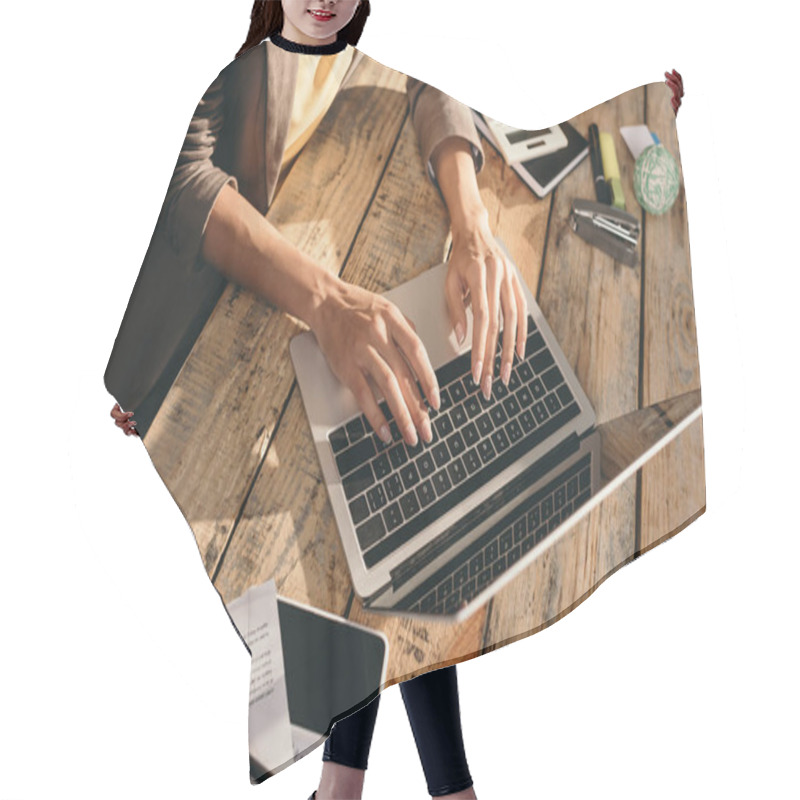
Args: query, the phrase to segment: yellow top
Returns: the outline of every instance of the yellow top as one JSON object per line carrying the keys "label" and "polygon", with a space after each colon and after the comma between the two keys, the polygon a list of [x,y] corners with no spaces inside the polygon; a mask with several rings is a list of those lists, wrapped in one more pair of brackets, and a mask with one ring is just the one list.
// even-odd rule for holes
{"label": "yellow top", "polygon": [[330,106],[353,59],[356,50],[349,44],[339,53],[323,55],[300,53],[296,54],[298,61],[297,80],[289,128],[281,168],[285,169],[306,143]]}

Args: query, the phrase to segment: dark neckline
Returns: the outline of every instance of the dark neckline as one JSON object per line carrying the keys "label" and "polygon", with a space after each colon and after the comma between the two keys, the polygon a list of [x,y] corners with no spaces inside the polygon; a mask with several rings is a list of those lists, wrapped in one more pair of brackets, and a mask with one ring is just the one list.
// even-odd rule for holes
{"label": "dark neckline", "polygon": [[338,39],[332,43],[320,45],[309,45],[296,43],[284,37],[280,33],[276,33],[271,36],[269,40],[278,47],[285,50],[298,53],[322,55],[339,53],[345,49],[348,43],[345,39]]}

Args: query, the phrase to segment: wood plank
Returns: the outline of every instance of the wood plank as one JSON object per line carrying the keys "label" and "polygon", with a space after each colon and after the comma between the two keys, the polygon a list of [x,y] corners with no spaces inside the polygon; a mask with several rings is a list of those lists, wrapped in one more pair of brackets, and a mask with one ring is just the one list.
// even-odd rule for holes
{"label": "wood plank", "polygon": [[[671,211],[661,215],[646,214],[645,225],[646,244],[645,253],[644,312],[644,355],[642,369],[642,405],[647,406],[671,396],[700,388],[700,381],[692,284],[686,199],[681,170],[681,188]],[[647,123],[681,164],[675,117],[670,104],[671,92],[664,84],[654,84],[647,88]]]}
{"label": "wood plank", "polygon": [[344,616],[352,591],[346,559],[320,470],[318,458],[298,389],[295,384],[285,413],[271,443],[264,463],[256,479],[215,580],[215,586],[226,603],[239,596],[248,588],[274,578],[278,594]]}
{"label": "wood plank", "polygon": [[641,470],[641,538],[637,556],[680,531],[691,520],[704,513],[706,504],[703,447],[703,422],[701,417],[652,458]]}
{"label": "wood plank", "polygon": [[[637,409],[638,396],[640,300],[641,267],[627,268],[580,239],[569,227],[568,216],[574,198],[595,199],[591,166],[588,158],[555,189],[540,292],[537,299],[568,360],[594,406],[599,423]],[[635,545],[635,476],[624,484],[492,599],[485,638],[486,651],[532,633],[560,618],[595,589],[599,582],[632,557]],[[570,121],[586,137],[590,122],[613,135],[617,151],[628,212],[641,215],[632,188],[632,163],[625,162],[619,126],[644,122],[644,90],[640,88],[603,103]]]}
{"label": "wood plank", "polygon": [[[251,293],[229,283],[147,435],[147,447],[156,468],[190,524],[209,575],[213,576],[253,479],[262,462],[294,378],[288,355],[288,341],[300,327],[289,316],[272,308]],[[339,271],[394,143],[407,106],[404,77],[366,58],[353,76],[353,85],[341,92],[293,167],[267,216],[283,235],[331,271]],[[342,125],[353,133],[349,136],[335,135]]]}
{"label": "wood plank", "polygon": [[[662,215],[647,215],[645,222],[644,296],[643,305],[643,343],[641,405],[647,406],[664,399],[700,388],[700,382],[685,191],[682,183],[674,208]],[[643,551],[670,534],[705,507],[705,490],[702,421],[698,421],[641,469],[641,501],[638,550]],[[671,91],[663,83],[647,86],[647,123],[680,163],[680,157],[675,117],[670,104]]]}

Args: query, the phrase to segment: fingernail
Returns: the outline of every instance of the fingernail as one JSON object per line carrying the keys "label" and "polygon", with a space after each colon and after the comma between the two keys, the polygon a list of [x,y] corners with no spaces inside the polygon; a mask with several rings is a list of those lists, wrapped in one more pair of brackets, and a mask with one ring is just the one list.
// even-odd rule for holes
{"label": "fingernail", "polygon": [[475,365],[473,371],[473,382],[476,386],[479,385],[481,375],[483,366],[482,361],[478,361]]}
{"label": "fingernail", "polygon": [[511,370],[511,364],[507,363],[503,365],[501,378],[504,384],[508,386],[510,378]]}
{"label": "fingernail", "polygon": [[379,437],[385,444],[389,444],[391,441],[391,435],[388,426],[384,424],[379,431]]}
{"label": "fingernail", "polygon": [[430,422],[427,417],[423,419],[422,428],[422,433],[423,441],[427,443],[432,442],[432,430]]}
{"label": "fingernail", "polygon": [[418,445],[418,439],[416,431],[413,425],[414,424],[410,424],[404,429],[404,433],[406,440],[412,447]]}
{"label": "fingernail", "polygon": [[440,394],[438,388],[435,388],[433,392],[433,404],[434,408],[438,411],[441,405]]}
{"label": "fingernail", "polygon": [[456,337],[459,344],[463,343],[465,337],[465,333],[463,325],[460,322],[456,324],[455,329]]}
{"label": "fingernail", "polygon": [[483,392],[484,398],[488,401],[491,397],[491,393],[492,377],[490,373],[485,376],[483,384]]}

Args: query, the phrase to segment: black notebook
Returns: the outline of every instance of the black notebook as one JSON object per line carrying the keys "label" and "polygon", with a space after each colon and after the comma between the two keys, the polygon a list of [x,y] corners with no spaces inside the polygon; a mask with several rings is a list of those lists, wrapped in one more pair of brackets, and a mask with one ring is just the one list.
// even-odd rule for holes
{"label": "black notebook", "polygon": [[[540,199],[545,196],[589,154],[589,142],[570,123],[564,122],[559,125],[567,138],[566,146],[550,154],[509,165]],[[491,132],[480,113],[473,109],[473,115],[477,129],[492,146],[500,153]]]}

